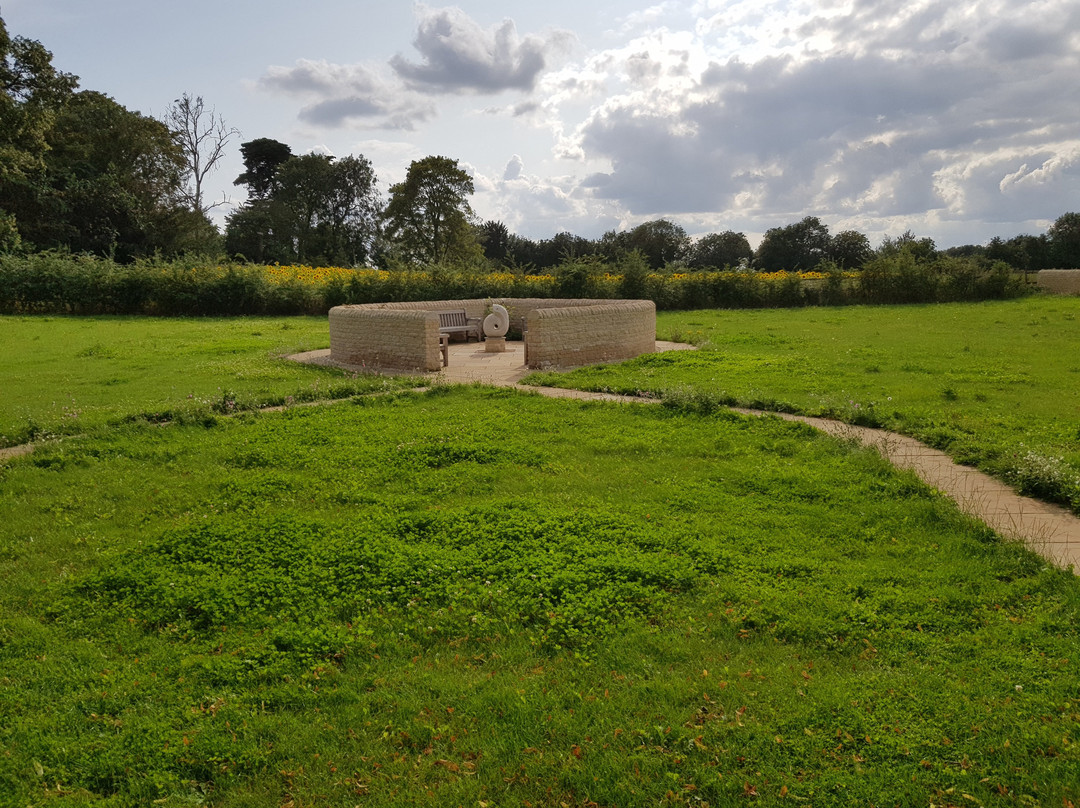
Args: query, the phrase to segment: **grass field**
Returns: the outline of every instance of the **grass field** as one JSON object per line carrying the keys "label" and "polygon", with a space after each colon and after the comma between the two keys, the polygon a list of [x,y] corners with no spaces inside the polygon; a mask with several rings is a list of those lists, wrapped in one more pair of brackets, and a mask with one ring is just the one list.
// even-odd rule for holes
{"label": "grass field", "polygon": [[[958,512],[951,502],[868,451],[777,419],[746,418],[700,405],[733,388],[707,385],[694,362],[665,368],[679,391],[666,407],[554,401],[509,390],[463,387],[355,398],[321,406],[157,422],[140,417],[178,394],[148,366],[137,391],[110,411],[106,398],[86,429],[0,467],[0,806],[93,806],[618,805],[1080,805],[1080,582]],[[172,375],[196,381],[197,342],[242,341],[230,368],[267,368],[250,396],[271,398],[353,381],[320,369],[275,369],[274,353],[324,345],[312,321],[189,321],[175,324]],[[170,330],[159,321],[63,320],[104,350],[102,363],[70,363],[87,385],[117,367],[124,327]],[[1071,399],[1046,395],[1033,425],[1063,421]],[[912,394],[934,402],[938,376],[913,373]],[[20,390],[25,412],[45,424],[41,393]],[[64,358],[82,347],[54,345],[42,330],[39,350]],[[998,303],[997,319],[1051,311]],[[19,336],[45,322],[11,318],[0,325]],[[870,309],[814,312],[850,318],[855,331]],[[963,413],[975,397],[960,389],[946,404]],[[727,314],[692,313],[688,322],[721,321]],[[213,371],[192,388],[213,396]],[[778,398],[784,376],[761,374]],[[833,369],[842,391],[854,370]],[[197,341],[176,333],[206,327]],[[688,327],[665,316],[662,330]],[[282,340],[283,323],[302,333]]]}
{"label": "grass field", "polygon": [[658,337],[699,344],[701,351],[650,355],[619,365],[590,367],[563,374],[534,374],[526,382],[627,393],[647,392],[677,399],[694,398],[832,418],[906,433],[1015,485],[1021,492],[1068,505],[1080,514],[1080,298],[1035,297],[1012,301],[976,304],[741,311],[704,311],[662,315],[658,320]]}
{"label": "grass field", "polygon": [[0,407],[0,447],[49,434],[72,434],[138,417],[154,420],[229,412],[261,405],[335,397],[413,384],[409,381],[372,377],[347,378],[343,374],[280,361],[281,356],[329,346],[326,317],[168,319],[128,317],[50,317],[0,316],[0,350],[4,358],[0,373],[3,403]]}

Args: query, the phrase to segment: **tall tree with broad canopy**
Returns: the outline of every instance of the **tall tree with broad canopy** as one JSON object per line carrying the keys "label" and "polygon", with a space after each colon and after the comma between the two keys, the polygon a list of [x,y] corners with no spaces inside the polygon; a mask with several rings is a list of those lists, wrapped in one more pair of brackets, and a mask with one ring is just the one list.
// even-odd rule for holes
{"label": "tall tree with broad canopy", "polygon": [[241,152],[246,171],[234,180],[234,185],[246,185],[249,201],[266,199],[271,195],[277,171],[280,165],[293,156],[290,146],[270,138],[260,138],[240,144]]}
{"label": "tall tree with broad canopy", "polygon": [[[1026,234],[1020,234],[1005,241],[1000,237],[992,237],[983,250],[986,258],[995,261],[1003,261],[1016,269],[1026,273],[1043,269],[1053,268],[1054,261],[1052,256],[1049,238],[1046,234],[1037,236]],[[955,248],[951,248],[945,252],[950,255],[955,252]]]}
{"label": "tall tree with broad canopy", "polygon": [[702,237],[692,244],[688,252],[688,266],[695,269],[735,267],[748,265],[753,257],[753,251],[745,234],[728,230],[721,233],[711,233]]}
{"label": "tall tree with broad canopy", "polygon": [[867,237],[855,230],[846,230],[838,233],[830,239],[827,251],[827,257],[843,269],[852,269],[860,267],[873,256],[874,252]]}
{"label": "tall tree with broad canopy", "polygon": [[667,265],[684,259],[690,246],[690,240],[685,230],[679,225],[665,219],[658,219],[640,224],[630,230],[620,232],[610,231],[601,236],[600,247],[606,258],[615,260],[628,253],[636,251],[645,259],[651,269],[658,270]]}
{"label": "tall tree with broad canopy", "polygon": [[876,252],[878,256],[887,257],[908,253],[918,262],[928,262],[933,260],[937,254],[935,242],[930,237],[918,238],[911,230],[907,230],[899,236],[894,238],[888,236],[884,237]]}
{"label": "tall tree with broad canopy", "polygon": [[184,216],[183,189],[184,159],[168,128],[159,121],[128,110],[106,95],[91,90],[75,93],[57,117],[47,137],[49,149],[45,156],[45,181],[36,198],[36,205],[20,218],[24,238],[40,247],[59,247],[113,256],[123,261],[157,252],[172,253],[182,249],[186,229],[194,229],[206,236],[209,224],[201,213],[190,211],[193,216]]}
{"label": "tall tree with broad canopy", "polygon": [[57,71],[52,64],[52,54],[39,42],[18,36],[11,38],[4,22],[0,17],[0,215],[6,235],[2,242],[12,245],[20,241],[17,229],[20,212],[38,196],[44,177],[45,155],[49,148],[46,138],[57,116],[77,88],[77,76]]}
{"label": "tall tree with broad canopy", "polygon": [[510,234],[507,227],[503,222],[495,220],[487,220],[477,228],[477,237],[482,246],[485,257],[496,264],[504,264],[508,258],[510,243]]}
{"label": "tall tree with broad canopy", "polygon": [[784,227],[772,228],[766,231],[755,257],[755,264],[758,269],[765,271],[800,271],[811,270],[828,257],[828,250],[830,243],[828,228],[818,217],[808,216],[799,222]]}
{"label": "tall tree with broad canopy", "polygon": [[0,244],[35,249],[59,248],[111,256],[123,261],[159,252],[165,254],[215,248],[216,231],[203,214],[185,209],[182,200],[184,159],[168,128],[159,121],[129,110],[102,93],[78,89],[77,77],[55,70],[51,53],[38,42],[10,35],[0,18]]}
{"label": "tall tree with broad canopy", "polygon": [[377,238],[381,202],[372,165],[365,157],[352,156],[339,159],[321,155],[309,154],[289,158],[276,167],[266,195],[251,200],[228,218],[226,233],[226,250],[255,261],[303,262],[351,266],[362,265],[371,259]]}
{"label": "tall tree with broad canopy", "polygon": [[468,198],[474,191],[473,181],[469,174],[458,166],[458,161],[442,156],[431,156],[411,163],[404,181],[390,187],[390,199],[385,213],[386,233],[406,260],[432,263],[457,260],[473,260],[482,254],[470,221],[473,214]]}
{"label": "tall tree with broad canopy", "polygon": [[318,260],[326,263],[354,266],[368,262],[378,234],[378,219],[381,207],[374,170],[367,158],[351,156],[339,159],[321,155],[310,154],[288,159],[278,169],[273,199],[292,211],[291,224],[298,258],[305,261]]}
{"label": "tall tree with broad canopy", "polygon": [[1050,253],[1052,260],[1058,268],[1080,268],[1080,213],[1070,212],[1059,217],[1047,231],[1047,237],[1050,247]]}

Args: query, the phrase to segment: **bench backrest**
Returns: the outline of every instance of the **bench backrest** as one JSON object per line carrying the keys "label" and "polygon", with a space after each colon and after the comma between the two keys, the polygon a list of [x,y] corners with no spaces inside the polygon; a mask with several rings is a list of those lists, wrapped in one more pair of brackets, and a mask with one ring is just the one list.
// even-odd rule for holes
{"label": "bench backrest", "polygon": [[440,323],[440,328],[451,327],[464,327],[468,325],[466,316],[466,312],[463,310],[445,311],[438,312]]}

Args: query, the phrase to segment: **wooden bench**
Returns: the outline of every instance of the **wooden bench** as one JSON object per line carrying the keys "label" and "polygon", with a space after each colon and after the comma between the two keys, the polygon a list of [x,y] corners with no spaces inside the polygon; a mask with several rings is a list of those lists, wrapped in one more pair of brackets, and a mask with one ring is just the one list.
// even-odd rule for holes
{"label": "wooden bench", "polygon": [[481,318],[468,318],[464,309],[459,310],[443,311],[437,312],[440,323],[439,330],[440,334],[449,336],[459,334],[463,334],[467,343],[470,335],[474,335],[479,343],[481,339]]}

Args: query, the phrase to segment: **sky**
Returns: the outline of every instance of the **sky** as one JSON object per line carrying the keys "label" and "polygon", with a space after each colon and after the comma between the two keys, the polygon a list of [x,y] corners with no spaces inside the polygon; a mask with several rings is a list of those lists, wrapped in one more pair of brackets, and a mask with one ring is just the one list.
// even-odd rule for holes
{"label": "sky", "polygon": [[296,154],[362,155],[372,162],[384,196],[414,161],[437,153],[457,160],[474,178],[473,210],[481,220],[499,219],[514,233],[538,240],[565,231],[590,238],[663,217],[694,235],[731,230],[745,233],[755,246],[765,231],[817,215],[834,232],[857,229],[874,243],[909,230],[943,248],[1044,231],[1060,214],[1080,210],[1080,6],[1077,0],[670,0],[552,0],[524,3],[465,0],[453,5],[361,0],[186,0],[0,0],[0,14],[11,34],[38,40],[54,54],[54,66],[80,77],[80,87],[106,93],[128,108],[160,118],[182,93],[200,97],[239,133],[209,184],[218,223],[246,196],[232,181],[243,171],[239,143],[268,136],[288,144]]}

